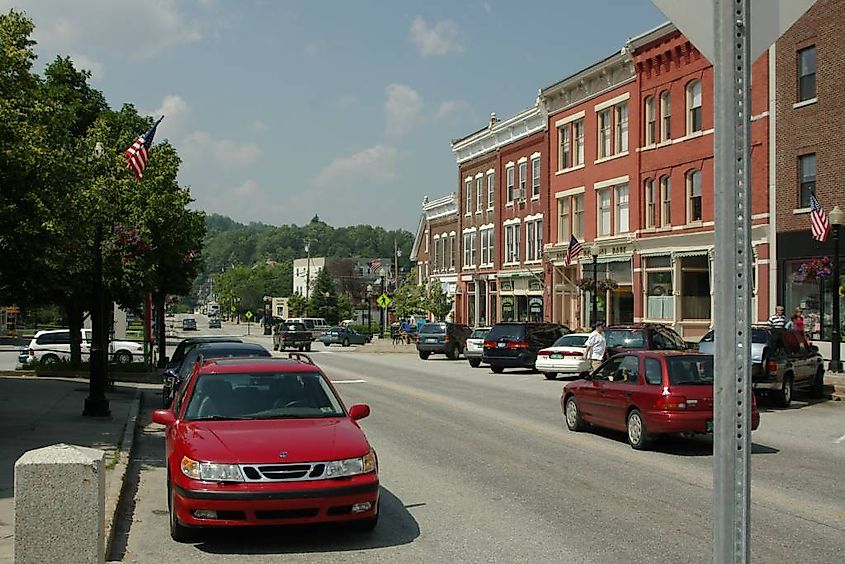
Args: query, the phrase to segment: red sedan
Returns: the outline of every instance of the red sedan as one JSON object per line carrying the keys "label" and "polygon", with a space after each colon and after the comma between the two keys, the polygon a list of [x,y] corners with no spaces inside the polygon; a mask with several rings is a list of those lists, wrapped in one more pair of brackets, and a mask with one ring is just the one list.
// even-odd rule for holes
{"label": "red sedan", "polygon": [[[714,361],[711,355],[677,351],[638,351],[614,356],[584,378],[567,384],[562,391],[561,406],[567,426],[571,431],[579,431],[589,424],[627,432],[628,441],[634,449],[645,449],[657,435],[675,433],[709,433],[713,431],[714,373]],[[759,427],[759,415],[752,393],[752,429]]]}
{"label": "red sedan", "polygon": [[166,465],[171,537],[182,542],[192,539],[193,528],[317,523],[347,521],[359,529],[369,530],[375,527],[378,517],[379,486],[377,456],[357,422],[370,414],[369,406],[361,404],[345,409],[329,379],[304,355],[289,359],[225,359],[209,361],[184,380],[170,408],[154,411],[152,421],[166,426]]}

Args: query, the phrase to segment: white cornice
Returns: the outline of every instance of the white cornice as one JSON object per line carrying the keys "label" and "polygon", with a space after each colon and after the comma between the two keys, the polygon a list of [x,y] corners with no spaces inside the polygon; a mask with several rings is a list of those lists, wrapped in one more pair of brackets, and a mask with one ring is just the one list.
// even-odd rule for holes
{"label": "white cornice", "polygon": [[422,205],[423,216],[429,221],[451,215],[457,216],[458,210],[457,200],[455,192],[434,200],[425,200]]}
{"label": "white cornice", "polygon": [[547,125],[547,116],[544,110],[540,105],[536,105],[471,135],[452,144],[452,150],[459,164],[500,148],[528,136],[546,129]]}

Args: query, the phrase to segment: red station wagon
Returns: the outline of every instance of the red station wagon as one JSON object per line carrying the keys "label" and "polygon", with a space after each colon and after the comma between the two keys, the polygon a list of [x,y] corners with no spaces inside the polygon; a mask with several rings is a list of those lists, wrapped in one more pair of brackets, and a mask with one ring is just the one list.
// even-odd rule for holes
{"label": "red station wagon", "polygon": [[152,421],[166,426],[166,465],[171,537],[180,542],[191,540],[194,527],[300,524],[347,521],[358,529],[371,530],[378,520],[379,482],[376,454],[356,421],[369,415],[369,406],[361,404],[346,409],[328,378],[304,355],[292,353],[292,359],[214,359],[197,368],[182,384],[171,408],[154,411]]}
{"label": "red station wagon", "polygon": [[[709,433],[713,431],[714,373],[714,360],[712,355],[678,351],[643,351],[616,355],[584,378],[567,384],[562,391],[561,406],[567,426],[572,431],[580,431],[588,424],[627,432],[628,441],[634,449],[645,449],[656,435],[678,433]],[[752,393],[752,429],[759,427],[759,413]]]}

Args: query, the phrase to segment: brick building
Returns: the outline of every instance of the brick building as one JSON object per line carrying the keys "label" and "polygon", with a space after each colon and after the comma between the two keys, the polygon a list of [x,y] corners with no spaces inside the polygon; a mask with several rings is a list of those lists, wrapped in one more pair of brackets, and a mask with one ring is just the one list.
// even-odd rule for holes
{"label": "brick building", "polygon": [[775,177],[777,189],[774,219],[776,234],[777,278],[773,291],[789,313],[794,307],[803,307],[807,329],[815,341],[829,341],[832,327],[832,301],[837,294],[827,278],[814,279],[799,273],[799,266],[811,258],[833,257],[832,237],[825,244],[813,240],[810,233],[809,198],[812,191],[828,213],[835,205],[845,209],[845,147],[842,136],[845,131],[845,103],[841,90],[845,84],[845,2],[834,0],[818,0],[777,42],[774,49],[776,73],[776,101],[774,147],[776,153]]}
{"label": "brick building", "polygon": [[[417,265],[417,284],[439,283],[443,292],[454,299],[457,286],[458,252],[459,245],[458,238],[460,227],[458,216],[458,201],[455,192],[433,200],[425,198],[422,204],[422,212],[410,258]],[[453,312],[448,318],[454,318]]]}

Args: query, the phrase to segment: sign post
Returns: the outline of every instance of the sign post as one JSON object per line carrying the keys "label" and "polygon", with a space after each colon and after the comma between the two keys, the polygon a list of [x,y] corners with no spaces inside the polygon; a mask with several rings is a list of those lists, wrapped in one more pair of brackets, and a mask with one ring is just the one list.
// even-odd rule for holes
{"label": "sign post", "polygon": [[715,264],[715,351],[713,561],[717,563],[745,563],[750,561],[751,408],[751,347],[752,289],[750,127],[751,107],[750,88],[752,63],[811,6],[815,0],[652,0],[712,63],[714,68]]}
{"label": "sign post", "polygon": [[250,331],[251,329],[251,319],[253,318],[253,314],[250,309],[243,315],[246,317],[247,321],[248,335],[252,334],[251,333]]}

